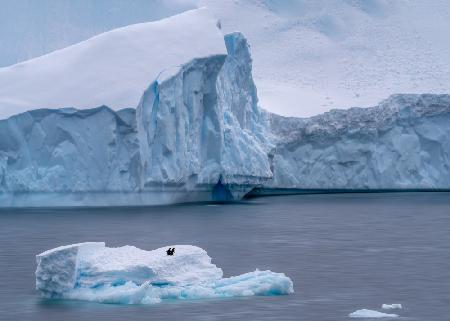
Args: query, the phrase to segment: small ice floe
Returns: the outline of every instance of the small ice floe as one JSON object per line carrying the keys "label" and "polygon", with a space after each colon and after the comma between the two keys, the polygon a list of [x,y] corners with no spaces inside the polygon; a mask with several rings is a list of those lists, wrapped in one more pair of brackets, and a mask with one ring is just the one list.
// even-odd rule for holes
{"label": "small ice floe", "polygon": [[293,284],[290,278],[282,273],[258,270],[232,277],[224,278],[222,270],[212,263],[205,250],[198,247],[187,245],[178,245],[147,251],[131,246],[126,246],[115,248],[106,247],[102,241],[95,243],[82,243],[59,247],[37,255],[36,288],[46,298],[85,300],[106,303],[135,304],[152,304],[167,300],[201,299],[230,297],[282,295],[293,293]]}
{"label": "small ice floe", "polygon": [[396,314],[390,314],[367,309],[361,309],[356,311],[349,314],[349,317],[354,318],[395,318],[399,316]]}
{"label": "small ice floe", "polygon": [[395,309],[402,309],[402,305],[400,304],[383,304],[382,307],[382,309],[388,310]]}

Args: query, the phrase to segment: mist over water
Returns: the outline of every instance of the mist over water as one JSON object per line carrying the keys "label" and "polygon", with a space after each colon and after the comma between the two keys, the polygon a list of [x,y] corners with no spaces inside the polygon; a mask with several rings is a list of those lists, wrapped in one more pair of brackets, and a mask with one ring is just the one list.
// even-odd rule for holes
{"label": "mist over water", "polygon": [[[150,320],[306,320],[311,321],[348,320],[348,313],[364,308],[381,311],[381,304],[401,303],[404,309],[393,312],[412,320],[448,320],[450,292],[448,281],[450,277],[450,198],[448,193],[394,193],[390,194],[363,194],[307,195],[261,198],[233,204],[195,204],[160,207],[130,208],[112,208],[0,210],[0,320]],[[34,289],[35,255],[56,246],[85,241],[106,241],[108,246],[134,245],[148,250],[171,244],[192,244],[204,248],[213,259],[213,263],[222,268],[226,276],[236,275],[257,269],[283,272],[293,280],[295,293],[287,296],[216,300],[172,302],[148,306],[110,305],[70,301],[48,301],[41,299]]]}

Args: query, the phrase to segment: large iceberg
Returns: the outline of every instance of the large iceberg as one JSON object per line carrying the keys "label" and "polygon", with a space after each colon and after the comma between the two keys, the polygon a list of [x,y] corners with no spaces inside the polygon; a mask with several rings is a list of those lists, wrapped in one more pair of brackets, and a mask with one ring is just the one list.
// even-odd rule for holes
{"label": "large iceberg", "polygon": [[157,303],[163,300],[219,298],[228,297],[272,295],[280,295],[293,293],[293,283],[285,274],[268,271],[256,271],[233,277],[223,278],[222,270],[211,263],[211,259],[203,249],[188,245],[175,245],[175,254],[171,256],[166,254],[166,248],[161,248],[151,251],[147,251],[131,246],[112,248],[106,247],[104,242],[89,242],[64,246],[49,250],[37,255],[36,288],[46,298],[59,298],[92,301],[106,303],[139,304],[148,304]]}
{"label": "large iceberg", "polygon": [[394,95],[373,108],[353,108],[346,110],[334,110],[308,119],[289,118],[271,114],[271,128],[277,140],[272,166],[274,177],[267,185],[273,187],[312,189],[359,189],[363,190],[402,189],[450,189],[450,182],[447,178],[450,174],[450,126],[450,95]]}
{"label": "large iceberg", "polygon": [[231,33],[222,40],[228,54],[212,54],[204,58],[196,58],[185,64],[168,68],[159,74],[144,92],[136,109],[131,108],[114,111],[107,106],[81,110],[72,108],[32,110],[0,121],[0,206],[129,205],[163,204],[186,201],[239,199],[256,186],[261,185],[272,177],[268,155],[271,148],[268,116],[257,105],[257,96],[251,73],[251,60],[248,43],[240,33]]}
{"label": "large iceberg", "polygon": [[137,125],[144,182],[144,186],[164,185],[173,186],[187,186],[191,191],[203,186],[208,187],[220,182],[227,185],[231,198],[239,198],[254,187],[272,177],[268,155],[270,144],[268,138],[268,120],[265,114],[258,108],[256,90],[251,74],[251,60],[247,40],[239,33],[233,33],[225,36],[225,42],[229,56],[212,56],[206,59],[196,59],[181,67],[160,76],[145,93],[137,109]]}
{"label": "large iceberg", "polygon": [[[250,48],[244,36],[237,32],[223,36],[205,9],[188,12],[159,22],[121,28],[43,57],[0,70],[0,110],[5,116],[13,110],[25,112],[0,120],[0,206],[85,206],[165,204],[178,202],[240,199],[249,193],[256,195],[288,189],[317,190],[364,190],[449,189],[450,161],[450,130],[447,124],[450,119],[450,95],[395,95],[374,107],[332,111],[310,118],[291,118],[269,113],[259,107],[256,87],[253,81]],[[134,38],[132,49],[124,59],[117,56],[112,48],[125,46],[128,38]],[[62,77],[69,66],[78,66],[76,61],[89,61],[88,68],[80,68],[79,75],[71,69],[76,78]],[[126,75],[126,79],[112,83],[111,72]],[[94,72],[98,81],[94,87],[86,80]],[[59,107],[59,109],[34,109],[38,107]],[[158,50],[149,50],[153,43]]]}

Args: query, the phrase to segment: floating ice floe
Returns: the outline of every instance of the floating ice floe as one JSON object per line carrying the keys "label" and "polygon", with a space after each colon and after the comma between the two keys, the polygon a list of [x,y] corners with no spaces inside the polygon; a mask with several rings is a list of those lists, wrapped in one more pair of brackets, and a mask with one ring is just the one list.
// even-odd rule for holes
{"label": "floating ice floe", "polygon": [[383,304],[382,307],[382,309],[390,310],[391,309],[402,309],[402,305],[400,304]]}
{"label": "floating ice floe", "polygon": [[88,242],[59,247],[37,255],[36,288],[46,298],[55,298],[83,300],[107,303],[136,304],[147,304],[158,303],[163,300],[186,299],[198,299],[231,297],[281,295],[293,293],[293,282],[285,274],[258,270],[233,277],[223,278],[223,271],[211,262],[211,259],[203,249],[188,245],[175,245],[175,253],[172,257],[166,254],[167,248],[161,248],[151,251],[147,251],[131,246],[112,248],[106,247],[104,242]]}
{"label": "floating ice floe", "polygon": [[356,311],[349,314],[349,317],[354,318],[395,318],[399,316],[396,314],[390,314],[367,309],[361,309]]}

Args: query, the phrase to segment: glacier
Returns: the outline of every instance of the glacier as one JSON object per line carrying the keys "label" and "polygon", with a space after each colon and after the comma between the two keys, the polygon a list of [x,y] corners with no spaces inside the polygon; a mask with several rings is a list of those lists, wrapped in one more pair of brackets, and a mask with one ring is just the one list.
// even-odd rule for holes
{"label": "glacier", "polygon": [[[0,71],[0,108],[7,115],[16,107],[23,112],[0,120],[0,207],[49,206],[108,206],[169,204],[182,202],[238,200],[248,195],[260,195],[290,191],[419,190],[450,189],[450,184],[446,178],[450,173],[450,130],[447,125],[450,119],[450,96],[430,94],[395,94],[374,107],[332,111],[309,118],[284,117],[266,111],[258,105],[257,89],[253,80],[250,47],[245,37],[239,32],[222,35],[215,22],[204,9],[198,9],[159,22],[127,27],[115,30],[62,50]],[[75,61],[88,61],[90,68],[84,68],[72,78],[64,76],[46,92],[46,87],[54,74],[68,70],[65,61],[70,65]],[[160,40],[157,52],[147,48],[161,28],[170,34],[192,23],[198,24],[186,29],[199,34],[186,32]],[[124,44],[123,39],[134,38],[132,47],[139,52],[121,61],[110,49]],[[104,55],[111,55],[105,61],[118,60],[110,69],[94,63]],[[102,90],[83,80],[94,72],[102,85]],[[125,70],[127,80],[110,84],[111,75]],[[175,49],[164,50],[180,39],[178,49],[191,48],[180,56],[175,55]],[[149,65],[141,74],[137,60],[148,55],[140,64]],[[24,77],[33,83],[18,84]],[[121,96],[130,100],[116,99],[119,87]],[[21,92],[30,99],[20,100]],[[79,91],[72,91],[76,80]],[[102,100],[104,105],[90,108]],[[61,70],[51,65],[66,66]],[[37,109],[47,102],[47,108]]]}
{"label": "glacier", "polygon": [[212,263],[205,250],[191,245],[174,245],[175,253],[172,257],[166,254],[167,247],[151,251],[147,251],[131,246],[112,248],[106,247],[104,242],[86,242],[63,246],[46,251],[36,256],[37,264],[36,273],[36,288],[44,298],[81,300],[105,303],[136,304],[153,304],[168,300],[183,300],[251,296],[283,295],[293,293],[293,282],[282,273],[258,270],[237,276],[224,278],[222,270]]}
{"label": "glacier", "polygon": [[375,107],[369,108],[353,108],[346,110],[334,110],[308,119],[288,118],[271,114],[271,128],[277,138],[276,151],[273,158],[274,178],[268,185],[275,187],[311,189],[377,190],[390,189],[450,189],[450,182],[446,178],[450,173],[449,169],[450,142],[447,138],[450,133],[450,129],[447,125],[450,120],[450,96],[427,94],[420,95],[405,94],[392,96]]}

